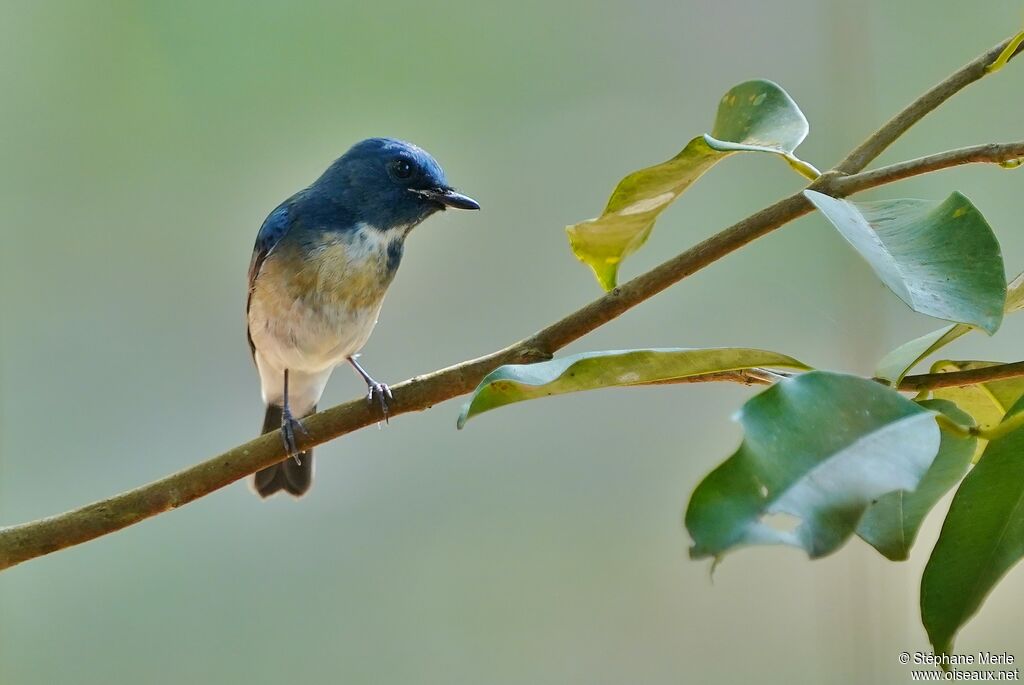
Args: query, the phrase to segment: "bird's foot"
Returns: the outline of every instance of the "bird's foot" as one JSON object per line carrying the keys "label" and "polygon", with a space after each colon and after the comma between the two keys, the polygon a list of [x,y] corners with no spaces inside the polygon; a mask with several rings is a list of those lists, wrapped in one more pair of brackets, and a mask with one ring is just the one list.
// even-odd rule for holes
{"label": "bird's foot", "polygon": [[296,436],[297,432],[308,438],[309,436],[308,432],[300,421],[293,416],[288,408],[282,409],[282,422],[281,431],[282,441],[289,457],[293,458],[297,464],[301,465],[300,455],[301,451],[297,445]]}
{"label": "bird's foot", "polygon": [[390,408],[393,397],[390,387],[386,384],[370,379],[367,382],[367,401],[370,406],[376,405],[379,406],[385,422],[388,423]]}
{"label": "bird's foot", "polygon": [[356,361],[359,355],[353,355],[347,359],[351,365],[364,381],[367,386],[367,402],[371,407],[375,404],[379,406],[385,423],[387,423],[390,411],[390,407],[393,400],[393,395],[388,385],[378,382]]}

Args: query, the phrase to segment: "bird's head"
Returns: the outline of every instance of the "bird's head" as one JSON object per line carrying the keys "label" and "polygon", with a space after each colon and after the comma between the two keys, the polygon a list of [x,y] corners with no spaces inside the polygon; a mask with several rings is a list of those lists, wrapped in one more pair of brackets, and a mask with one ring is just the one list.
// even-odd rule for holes
{"label": "bird's head", "polygon": [[342,206],[358,221],[364,222],[381,230],[403,227],[411,228],[436,212],[448,208],[479,210],[479,204],[471,198],[455,191],[447,182],[444,172],[434,158],[418,146],[399,140],[387,138],[371,138],[358,143],[332,164],[313,186]]}

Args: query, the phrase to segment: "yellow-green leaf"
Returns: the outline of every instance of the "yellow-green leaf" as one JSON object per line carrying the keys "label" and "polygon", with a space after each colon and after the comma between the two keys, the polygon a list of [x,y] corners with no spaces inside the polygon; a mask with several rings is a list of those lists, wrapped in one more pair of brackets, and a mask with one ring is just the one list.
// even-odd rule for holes
{"label": "yellow-green leaf", "polygon": [[531,399],[600,388],[669,382],[673,380],[714,373],[767,366],[805,369],[810,368],[789,356],[764,350],[741,348],[719,348],[689,349],[671,348],[592,352],[573,355],[536,364],[501,366],[483,379],[462,411],[457,426],[462,429],[468,419],[486,411],[509,404]]}
{"label": "yellow-green leaf", "polygon": [[907,342],[892,350],[879,362],[875,372],[876,377],[888,381],[893,385],[898,384],[912,367],[931,354],[963,335],[974,329],[966,324],[955,324],[931,332],[925,335]]}
{"label": "yellow-green leaf", "polygon": [[576,256],[590,267],[605,290],[615,288],[620,262],[645,243],[659,214],[715,163],[736,152],[757,151],[778,154],[803,175],[816,176],[818,171],[792,154],[809,131],[807,120],[790,96],[776,84],[765,80],[753,80],[741,84],[728,91],[720,102],[712,134],[695,137],[678,155],[663,163],[631,173],[620,181],[600,216],[566,227],[570,244]]}
{"label": "yellow-green leaf", "polygon": [[1010,313],[1018,311],[1024,308],[1024,272],[1022,272],[1007,285],[1007,294],[1005,306],[1005,312]]}
{"label": "yellow-green leaf", "polygon": [[[988,431],[1000,424],[1008,411],[1024,394],[1024,378],[1011,378],[957,387],[939,388],[932,390],[932,398],[952,401],[962,410],[972,416],[978,427],[983,431]],[[961,361],[943,360],[932,365],[930,373],[944,373],[985,368],[1000,364],[1000,362],[978,361]],[[981,458],[988,442],[980,438],[973,458],[974,462]]]}

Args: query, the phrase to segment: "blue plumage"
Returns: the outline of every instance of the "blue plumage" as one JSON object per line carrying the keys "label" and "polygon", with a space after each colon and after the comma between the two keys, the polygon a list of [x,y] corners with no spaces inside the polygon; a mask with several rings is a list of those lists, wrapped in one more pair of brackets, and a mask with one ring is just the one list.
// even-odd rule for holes
{"label": "blue plumage", "polygon": [[[439,164],[424,150],[411,144],[389,138],[371,138],[358,143],[331,165],[310,188],[328,199],[335,205],[354,212],[351,221],[368,223],[384,230],[399,225],[417,224],[442,207],[410,192],[410,188],[431,189],[448,187],[445,175]],[[406,178],[399,178],[397,164],[408,164],[411,175]]]}
{"label": "blue plumage", "polygon": [[354,359],[372,332],[387,289],[401,261],[406,235],[427,217],[446,208],[480,209],[476,201],[451,189],[439,164],[425,151],[414,145],[389,138],[374,138],[360,142],[332,164],[314,183],[282,203],[267,218],[259,231],[250,264],[247,314],[249,343],[260,375],[263,398],[268,407],[263,432],[281,427],[286,447],[294,459],[261,471],[255,478],[256,491],[265,497],[282,489],[298,497],[308,489],[311,479],[312,451],[298,452],[295,434],[303,429],[296,418],[312,413],[334,367],[348,360],[367,383],[369,400],[380,404],[383,419],[387,417],[390,390],[373,380]]}
{"label": "blue plumage", "polygon": [[257,236],[254,252],[261,253],[266,253],[272,248],[285,233],[290,225],[289,214],[287,205],[281,205],[270,214],[264,222]]}

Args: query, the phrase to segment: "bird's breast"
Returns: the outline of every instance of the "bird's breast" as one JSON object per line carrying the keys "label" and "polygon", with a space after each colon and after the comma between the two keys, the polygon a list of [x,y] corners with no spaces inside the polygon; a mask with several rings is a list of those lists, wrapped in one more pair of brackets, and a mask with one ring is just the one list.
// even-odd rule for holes
{"label": "bird's breast", "polygon": [[279,244],[268,256],[255,280],[249,314],[249,326],[254,345],[265,355],[279,358],[281,364],[291,364],[286,368],[304,368],[315,370],[337,364],[363,347],[376,323],[385,293],[393,278],[401,257],[404,233],[380,231],[371,227],[361,226],[354,231],[340,234],[326,232],[304,241]]}

